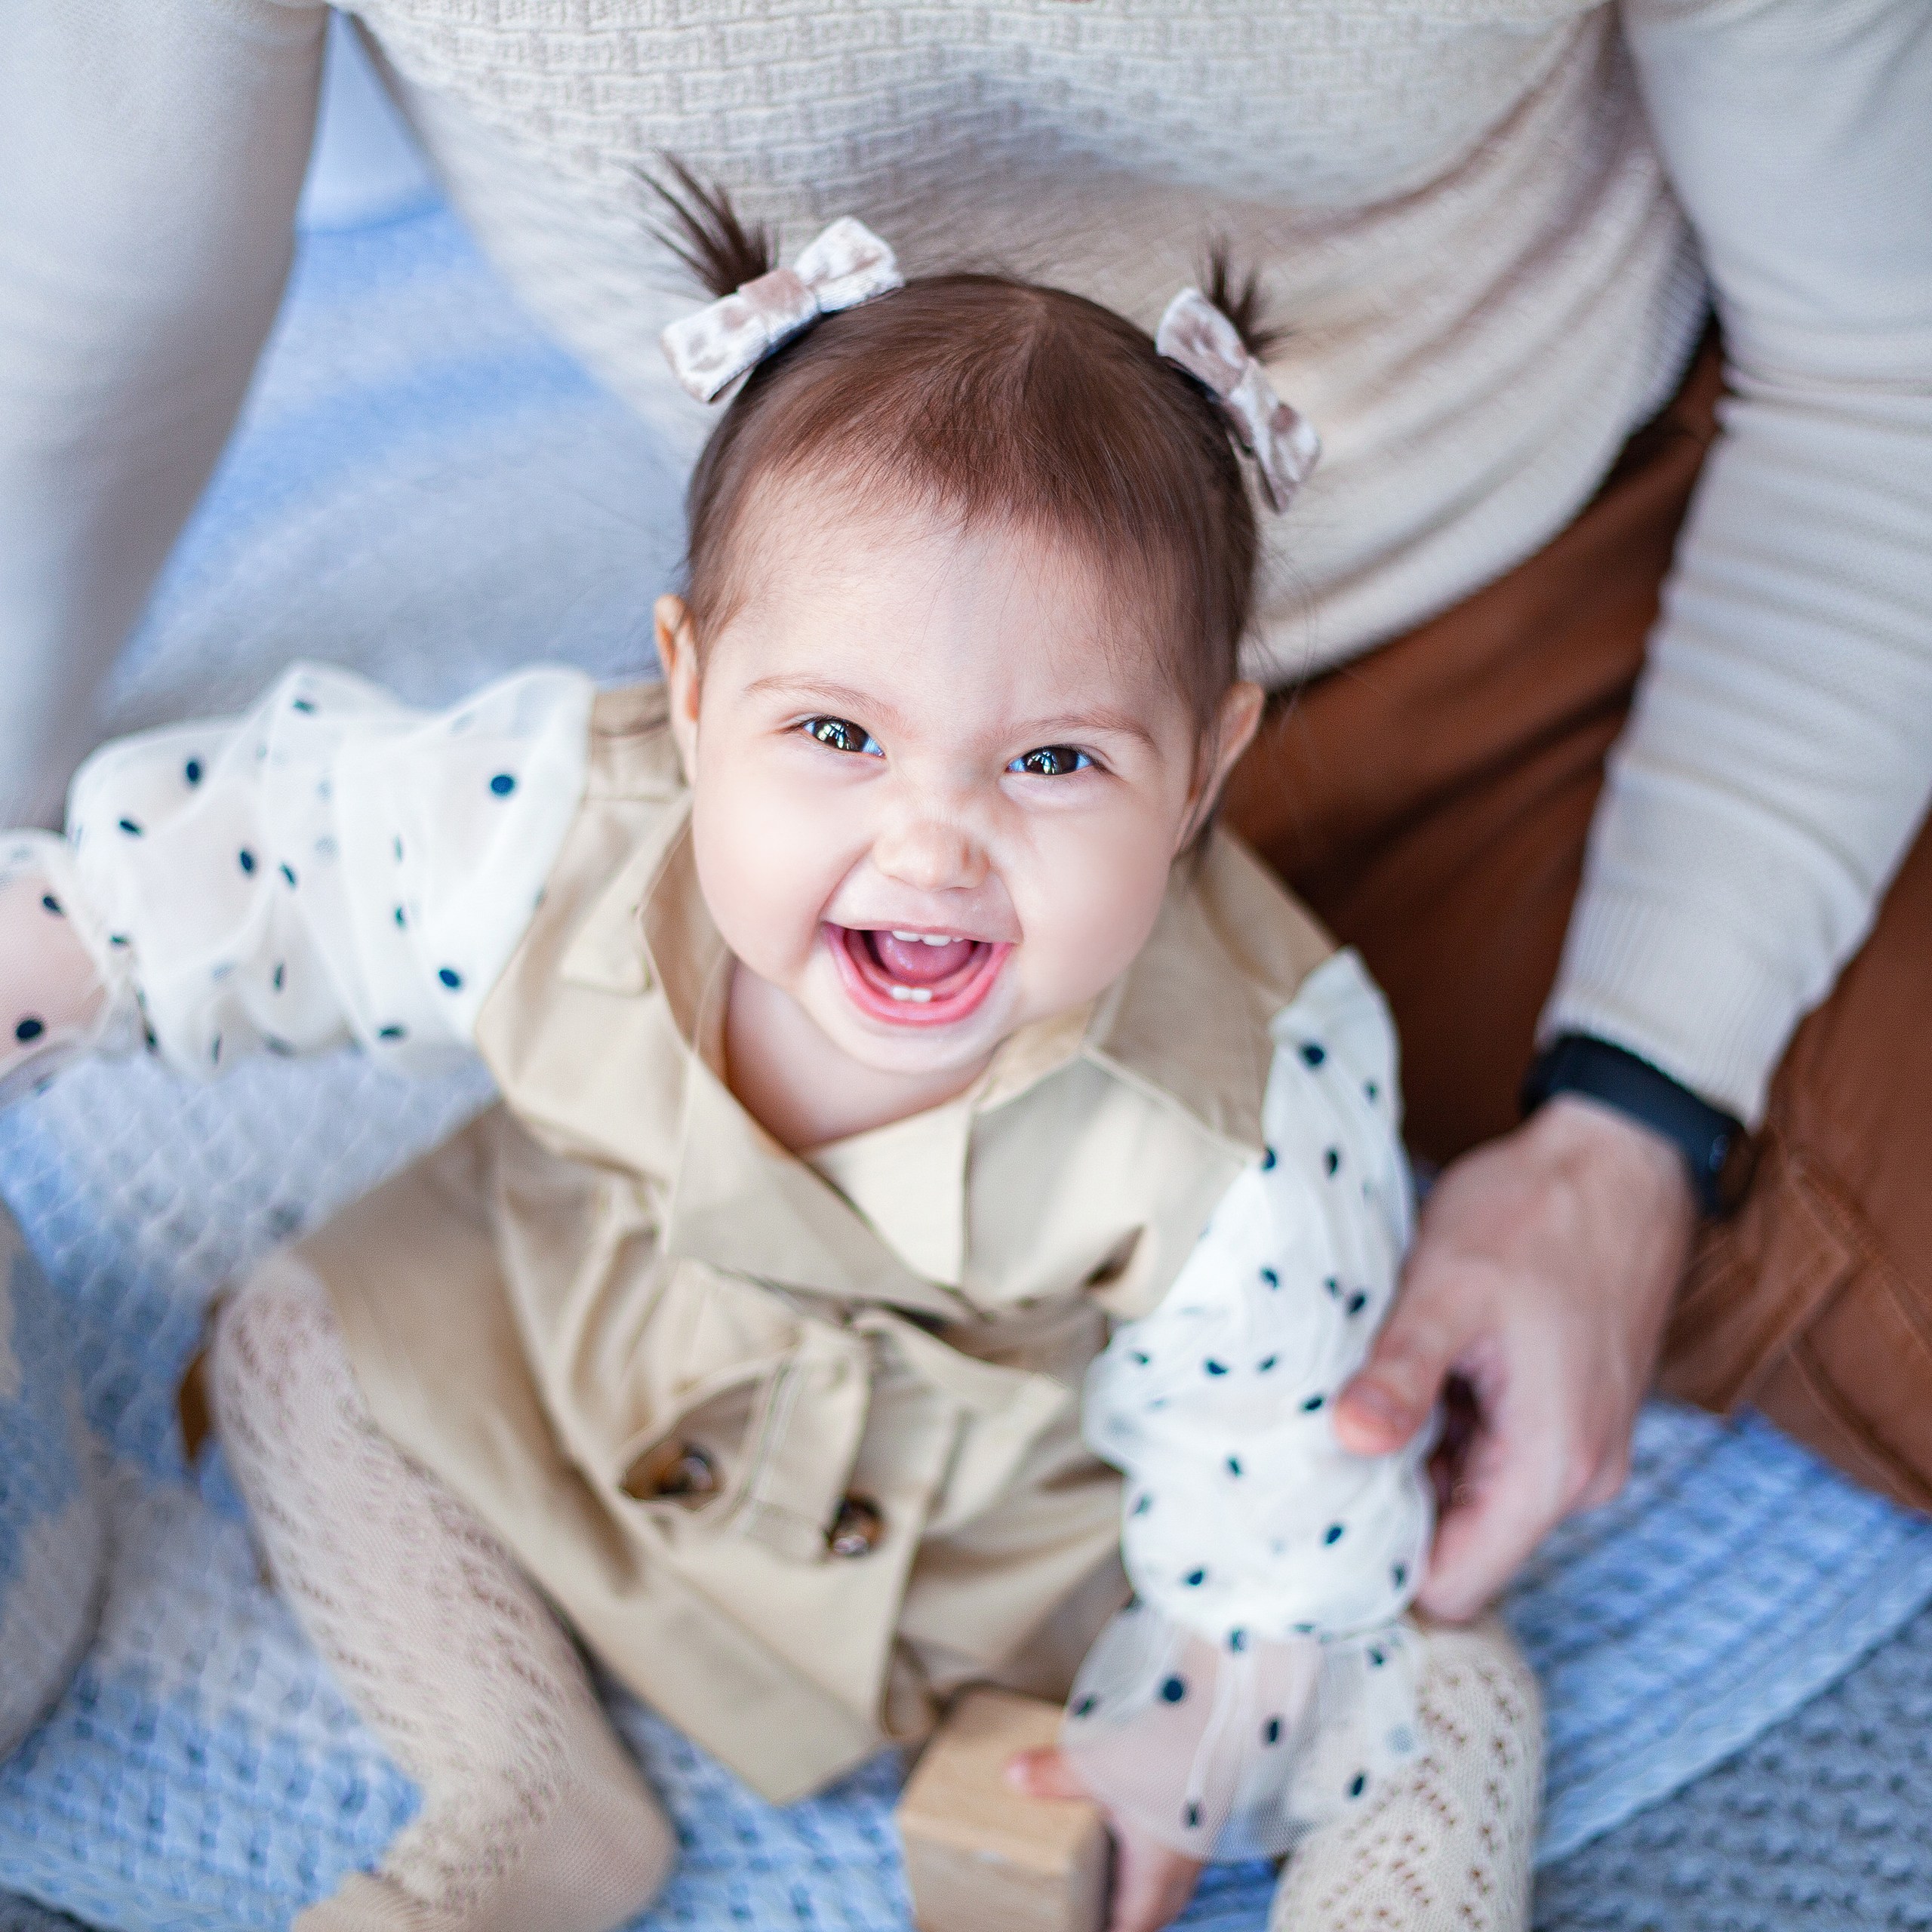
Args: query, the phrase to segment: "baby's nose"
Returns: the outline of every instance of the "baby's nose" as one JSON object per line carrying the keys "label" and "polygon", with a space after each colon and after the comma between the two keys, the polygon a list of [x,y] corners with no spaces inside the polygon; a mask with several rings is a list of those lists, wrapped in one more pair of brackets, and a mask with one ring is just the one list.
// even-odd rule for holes
{"label": "baby's nose", "polygon": [[967,827],[942,815],[921,813],[899,817],[882,829],[874,844],[873,862],[881,873],[921,891],[971,891],[985,882],[990,865],[983,844]]}

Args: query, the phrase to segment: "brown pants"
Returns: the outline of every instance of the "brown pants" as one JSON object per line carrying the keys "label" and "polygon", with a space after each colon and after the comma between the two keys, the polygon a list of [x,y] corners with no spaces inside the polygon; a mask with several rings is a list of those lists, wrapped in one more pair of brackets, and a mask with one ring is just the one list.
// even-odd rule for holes
{"label": "brown pants", "polygon": [[[1713,429],[1719,358],[1709,349],[1664,414],[1634,438],[1594,502],[1544,550],[1451,611],[1278,702],[1232,786],[1229,818],[1370,967],[1389,995],[1401,1031],[1411,1145],[1438,1162],[1512,1127],[1537,1017],[1554,978],[1607,750],[1623,726],[1678,528]],[[1919,1509],[1932,1508],[1932,831],[1921,831],[1869,934],[1827,1000],[1798,1028],[1775,1079],[1755,1175],[1743,1207],[1703,1229],[1666,1341],[1663,1388],[1720,1411],[1749,1401],[1860,1481]]]}

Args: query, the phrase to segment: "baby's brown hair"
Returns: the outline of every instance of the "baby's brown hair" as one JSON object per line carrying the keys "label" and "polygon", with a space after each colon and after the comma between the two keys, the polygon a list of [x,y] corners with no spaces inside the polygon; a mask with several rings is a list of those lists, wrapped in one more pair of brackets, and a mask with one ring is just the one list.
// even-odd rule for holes
{"label": "baby's brown hair", "polygon": [[[1158,352],[1147,333],[1103,306],[1067,291],[992,274],[955,272],[915,277],[890,294],[822,318],[752,369],[705,447],[688,488],[685,600],[699,641],[729,620],[739,596],[734,549],[755,489],[777,480],[810,480],[850,491],[862,500],[928,504],[974,525],[1005,526],[1070,541],[1085,554],[1111,595],[1145,613],[1145,629],[1204,735],[1238,672],[1238,651],[1251,620],[1259,546],[1255,514],[1226,420],[1208,389]],[[675,188],[652,184],[670,214],[659,236],[715,297],[730,293],[777,266],[774,238],[763,226],[746,228],[721,190],[705,186],[674,162]],[[1255,278],[1234,285],[1224,251],[1212,253],[1203,288],[1258,357],[1278,337],[1263,321]]]}

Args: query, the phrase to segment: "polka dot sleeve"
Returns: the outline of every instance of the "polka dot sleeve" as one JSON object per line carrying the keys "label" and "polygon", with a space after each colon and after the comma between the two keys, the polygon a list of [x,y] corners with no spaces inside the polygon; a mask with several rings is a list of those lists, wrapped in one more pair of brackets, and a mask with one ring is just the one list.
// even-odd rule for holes
{"label": "polka dot sleeve", "polygon": [[369,682],[336,669],[307,663],[294,666],[245,718],[169,727],[108,745],[82,767],[71,791],[68,832],[76,891],[115,968],[117,995],[157,1052],[178,1069],[205,1078],[248,1053],[308,1053],[353,1040],[399,1069],[426,1068],[467,1051],[480,1008],[527,926],[583,792],[593,686],[577,672],[544,666],[514,674],[439,714],[413,711]]}
{"label": "polka dot sleeve", "polygon": [[1353,952],[1343,952],[1318,968],[1272,1026],[1277,1048],[1263,1107],[1267,1152],[1235,1182],[1161,1306],[1120,1329],[1089,1371],[1084,1425],[1090,1446],[1125,1472],[1122,1555],[1137,1598],[1089,1654],[1069,1705],[1064,1745],[1099,1793],[1177,1848],[1195,1857],[1278,1855],[1301,1832],[1357,1801],[1414,1748],[1413,1677],[1403,1615],[1417,1586],[1432,1526],[1423,1443],[1385,1458],[1354,1457],[1335,1440],[1331,1411],[1388,1311],[1413,1226],[1411,1184],[1400,1140],[1395,1044],[1386,1006]]}

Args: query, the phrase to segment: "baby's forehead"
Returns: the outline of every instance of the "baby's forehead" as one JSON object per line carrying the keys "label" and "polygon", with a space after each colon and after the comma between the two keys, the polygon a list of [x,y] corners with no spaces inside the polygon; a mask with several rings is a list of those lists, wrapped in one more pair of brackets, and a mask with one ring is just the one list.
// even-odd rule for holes
{"label": "baby's forehead", "polygon": [[906,710],[949,708],[961,731],[1026,719],[1102,722],[1152,737],[1168,736],[1173,715],[1186,706],[1158,655],[1144,604],[1121,595],[1078,546],[1026,531],[964,525],[958,518],[928,512],[817,514],[802,502],[772,521],[767,540],[755,543],[735,609],[718,639],[718,669],[752,695],[814,689],[834,698]]}

